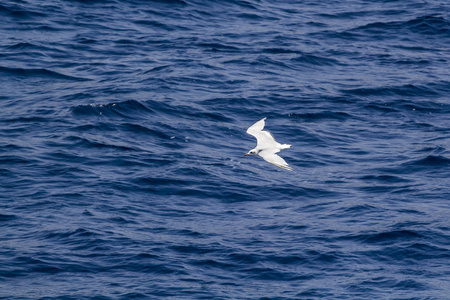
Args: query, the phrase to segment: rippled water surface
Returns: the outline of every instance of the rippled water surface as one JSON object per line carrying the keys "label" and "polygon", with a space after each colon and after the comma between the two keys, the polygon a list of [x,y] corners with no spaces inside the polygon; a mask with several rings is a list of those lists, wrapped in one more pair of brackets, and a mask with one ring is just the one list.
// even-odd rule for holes
{"label": "rippled water surface", "polygon": [[[438,0],[375,1],[181,0],[164,1],[114,0],[102,1],[36,0],[4,1],[0,5],[0,299],[446,299],[450,296],[450,49],[450,3]],[[293,145],[280,153],[294,171],[280,169],[256,157],[243,157],[257,142],[245,129],[265,116],[266,126],[280,142]]]}

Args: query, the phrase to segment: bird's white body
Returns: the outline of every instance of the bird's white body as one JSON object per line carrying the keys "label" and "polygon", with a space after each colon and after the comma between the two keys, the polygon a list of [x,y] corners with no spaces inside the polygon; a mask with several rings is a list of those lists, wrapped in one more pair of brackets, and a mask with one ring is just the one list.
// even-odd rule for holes
{"label": "bird's white body", "polygon": [[256,155],[261,157],[268,162],[273,164],[283,169],[292,170],[283,158],[276,154],[277,153],[284,149],[290,148],[292,145],[285,144],[281,144],[275,141],[273,137],[270,132],[263,130],[265,123],[265,118],[264,118],[254,124],[247,129],[247,133],[253,136],[257,139],[257,146],[253,149],[249,151],[246,155]]}

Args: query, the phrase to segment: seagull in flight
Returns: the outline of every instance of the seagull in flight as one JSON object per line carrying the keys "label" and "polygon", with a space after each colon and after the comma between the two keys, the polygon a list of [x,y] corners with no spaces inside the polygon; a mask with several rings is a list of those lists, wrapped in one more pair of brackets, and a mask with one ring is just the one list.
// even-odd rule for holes
{"label": "seagull in flight", "polygon": [[248,128],[246,132],[253,136],[257,139],[257,146],[253,149],[248,152],[245,156],[252,155],[259,156],[268,162],[274,165],[287,170],[292,170],[283,158],[276,154],[277,153],[284,149],[290,148],[292,145],[285,144],[281,144],[275,141],[274,137],[272,136],[270,132],[263,130],[265,123],[265,117]]}

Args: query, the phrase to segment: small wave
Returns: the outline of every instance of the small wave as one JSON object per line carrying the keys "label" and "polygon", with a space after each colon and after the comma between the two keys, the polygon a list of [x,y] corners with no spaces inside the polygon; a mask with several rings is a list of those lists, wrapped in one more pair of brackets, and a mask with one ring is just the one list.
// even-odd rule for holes
{"label": "small wave", "polygon": [[228,45],[221,43],[198,43],[197,45],[200,47],[210,49],[210,51],[219,52],[235,52],[240,50],[240,48],[233,46]]}
{"label": "small wave", "polygon": [[56,52],[61,55],[65,55],[65,52],[55,47],[45,46],[28,42],[18,42],[20,43],[15,43],[8,46],[7,49],[12,50],[28,51],[27,52],[29,55],[31,50],[35,50],[39,52],[31,52],[32,53],[38,53],[44,57],[44,53],[47,53]]}
{"label": "small wave", "polygon": [[369,110],[376,111],[384,113],[394,113],[399,112],[399,110],[392,107],[386,103],[382,104],[378,103],[369,103],[371,104],[367,104],[363,107]]}
{"label": "small wave", "polygon": [[83,228],[77,228],[79,229],[62,232],[50,232],[44,235],[45,238],[49,239],[64,240],[68,239],[73,240],[96,237],[99,235],[91,231],[87,230]]}
{"label": "small wave", "polygon": [[409,265],[413,263],[420,263],[427,260],[437,260],[442,259],[447,261],[450,257],[450,251],[444,247],[441,247],[422,241],[422,238],[413,234],[412,236],[407,233],[398,235],[394,233],[394,239],[398,239],[398,241],[407,244],[402,246],[394,245],[396,246],[389,246],[392,244],[392,240],[388,238],[380,244],[388,245],[377,250],[364,252],[369,257],[375,258],[379,261],[385,261],[390,263],[403,264]]}
{"label": "small wave", "polygon": [[372,41],[377,40],[379,41],[396,38],[402,36],[403,40],[412,40],[423,39],[427,40],[431,36],[441,36],[445,38],[449,38],[450,29],[450,25],[449,21],[442,17],[438,16],[422,16],[411,20],[405,21],[381,22],[374,22],[347,30],[342,31],[324,30],[325,31],[311,33],[312,36],[325,36],[328,38],[356,41]]}
{"label": "small wave", "polygon": [[26,42],[21,42],[7,47],[7,49],[14,49],[12,50],[19,49],[21,50],[26,49],[32,49],[37,48],[37,46],[33,44]]}
{"label": "small wave", "polygon": [[428,16],[423,16],[404,22],[378,22],[372,23],[362,26],[353,29],[353,31],[364,31],[368,32],[372,34],[382,34],[386,37],[386,32],[392,32],[402,30],[408,30],[412,32],[419,33],[425,35],[433,35],[442,34],[447,35],[450,31],[450,23],[442,17]]}
{"label": "small wave", "polygon": [[263,50],[264,53],[277,54],[301,54],[301,51],[289,49],[290,48],[267,48]]}
{"label": "small wave", "polygon": [[0,214],[0,222],[6,222],[14,220],[18,218],[16,215],[6,214]]}
{"label": "small wave", "polygon": [[126,123],[121,125],[121,128],[125,131],[133,133],[144,134],[153,136],[162,139],[170,140],[171,136],[168,135],[162,131],[149,128],[138,124]]}
{"label": "small wave", "polygon": [[446,170],[450,164],[450,159],[443,156],[429,155],[424,158],[411,160],[404,163],[396,167],[388,168],[384,168],[383,172],[395,174],[410,174],[418,172],[436,172],[440,170]]}
{"label": "small wave", "polygon": [[410,30],[426,35],[448,35],[450,32],[450,22],[443,17],[433,16],[423,16],[407,22],[406,23]]}
{"label": "small wave", "polygon": [[[369,295],[376,291],[383,290],[390,291],[399,289],[405,291],[405,290],[410,292],[408,293],[421,292],[431,289],[429,285],[419,281],[415,280],[399,280],[396,278],[381,276],[380,276],[366,280],[363,280],[357,284],[350,284],[348,287],[349,290],[364,295]],[[424,298],[418,297],[410,298],[416,300]],[[384,298],[390,298],[387,293]]]}
{"label": "small wave", "polygon": [[172,4],[181,5],[187,5],[187,2],[182,0],[150,0],[149,2],[157,3],[161,3],[169,5],[174,5]]}
{"label": "small wave", "polygon": [[345,237],[342,239],[347,239],[356,240],[363,243],[376,244],[388,244],[397,242],[402,241],[410,241],[419,240],[423,238],[423,236],[416,232],[408,230],[398,230],[396,231],[390,231],[378,233],[370,234],[359,235],[355,236]]}
{"label": "small wave", "polygon": [[440,155],[446,152],[448,150],[444,147],[440,146],[435,146],[433,147],[425,147],[416,151],[418,153],[430,153],[433,155]]}
{"label": "small wave", "polygon": [[90,79],[78,77],[71,76],[60,73],[46,69],[42,68],[38,69],[14,68],[4,67],[0,66],[0,73],[27,78],[37,77],[64,80],[86,81]]}
{"label": "small wave", "polygon": [[73,143],[75,142],[75,145],[79,147],[83,147],[88,149],[97,148],[107,148],[120,150],[129,151],[135,151],[139,149],[130,146],[124,145],[120,145],[107,143],[104,141],[93,141],[86,138],[84,138],[76,136],[70,136],[64,139]]}
{"label": "small wave", "polygon": [[[415,101],[399,100],[394,101],[373,103],[370,103],[363,106],[369,110],[376,111],[384,113],[412,112],[424,114],[448,114],[450,111],[450,105],[444,103],[440,103],[436,101]],[[427,124],[423,123],[415,122],[414,125],[427,126],[432,126],[431,124]]]}
{"label": "small wave", "polygon": [[405,182],[409,182],[411,180],[404,179],[400,177],[392,175],[367,175],[359,178],[362,180],[367,181],[373,181],[383,183],[393,183],[393,184]]}
{"label": "small wave", "polygon": [[291,59],[291,61],[299,63],[317,66],[326,66],[339,65],[340,63],[338,60],[330,58],[322,57],[315,55],[308,54],[304,54],[300,56],[293,59]]}
{"label": "small wave", "polygon": [[165,24],[152,20],[137,20],[139,21],[134,21],[135,24],[143,26],[148,27],[165,30],[166,31],[173,31],[178,29],[182,29],[182,27],[171,25]]}
{"label": "small wave", "polygon": [[0,5],[0,13],[10,13],[12,10],[2,5]]}
{"label": "small wave", "polygon": [[289,116],[292,117],[296,118],[300,118],[306,121],[312,121],[329,120],[333,120],[344,121],[349,119],[353,117],[349,114],[344,112],[322,111],[324,112],[310,113],[290,113]]}
{"label": "small wave", "polygon": [[44,13],[40,12],[33,11],[21,9],[19,7],[11,8],[5,7],[7,6],[0,5],[0,14],[1,14],[12,17],[18,19],[28,19],[41,17],[40,18],[47,16]]}
{"label": "small wave", "polygon": [[[213,253],[218,251],[219,250],[212,245],[203,246],[199,245],[175,245],[173,246],[169,246],[168,248],[179,253],[184,254],[193,254],[202,255],[210,253]],[[182,234],[185,235],[197,238],[201,238],[203,235],[199,233],[195,232],[194,233],[190,232],[186,234]]]}
{"label": "small wave", "polygon": [[340,90],[344,93],[353,95],[364,96],[392,96],[394,95],[399,96],[418,97],[431,96],[435,96],[439,95],[434,89],[433,87],[415,85],[411,84],[396,86],[391,86],[372,88],[364,88],[348,89]]}
{"label": "small wave", "polygon": [[76,115],[83,116],[101,116],[112,117],[131,118],[135,118],[139,116],[145,116],[150,113],[155,112],[140,101],[132,100],[128,100],[122,102],[96,105],[94,104],[86,105],[82,105],[76,106],[72,108],[72,112]]}
{"label": "small wave", "polygon": [[160,71],[164,71],[165,74],[168,70],[166,70],[172,66],[169,65],[164,65],[160,66],[154,67],[149,70],[146,71],[142,74],[155,73],[156,73]]}
{"label": "small wave", "polygon": [[406,163],[405,166],[417,166],[430,167],[437,168],[435,167],[441,168],[446,167],[450,165],[450,159],[443,156],[440,156],[430,155],[425,158]]}
{"label": "small wave", "polygon": [[24,256],[19,256],[14,259],[14,271],[10,271],[5,275],[8,277],[26,276],[31,272],[41,273],[52,274],[63,272],[63,269],[59,268],[54,261],[49,261],[28,256],[22,255]]}
{"label": "small wave", "polygon": [[0,158],[0,164],[2,164],[4,166],[21,164],[23,165],[30,164],[36,162],[35,160],[31,160],[22,156],[12,155],[5,155],[1,157]]}

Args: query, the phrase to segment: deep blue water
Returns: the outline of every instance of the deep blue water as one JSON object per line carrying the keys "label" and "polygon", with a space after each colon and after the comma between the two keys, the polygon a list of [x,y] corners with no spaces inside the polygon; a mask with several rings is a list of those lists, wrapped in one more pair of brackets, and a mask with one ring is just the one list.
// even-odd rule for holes
{"label": "deep blue water", "polygon": [[[347,0],[343,1],[253,0],[174,0],[170,1],[110,0],[106,1],[32,0],[6,1],[0,3],[0,299],[450,299],[450,3],[442,0]],[[285,171],[255,157],[243,157],[257,142],[245,132],[249,126],[266,116],[266,126],[279,142],[293,145],[280,153],[294,171]]]}

